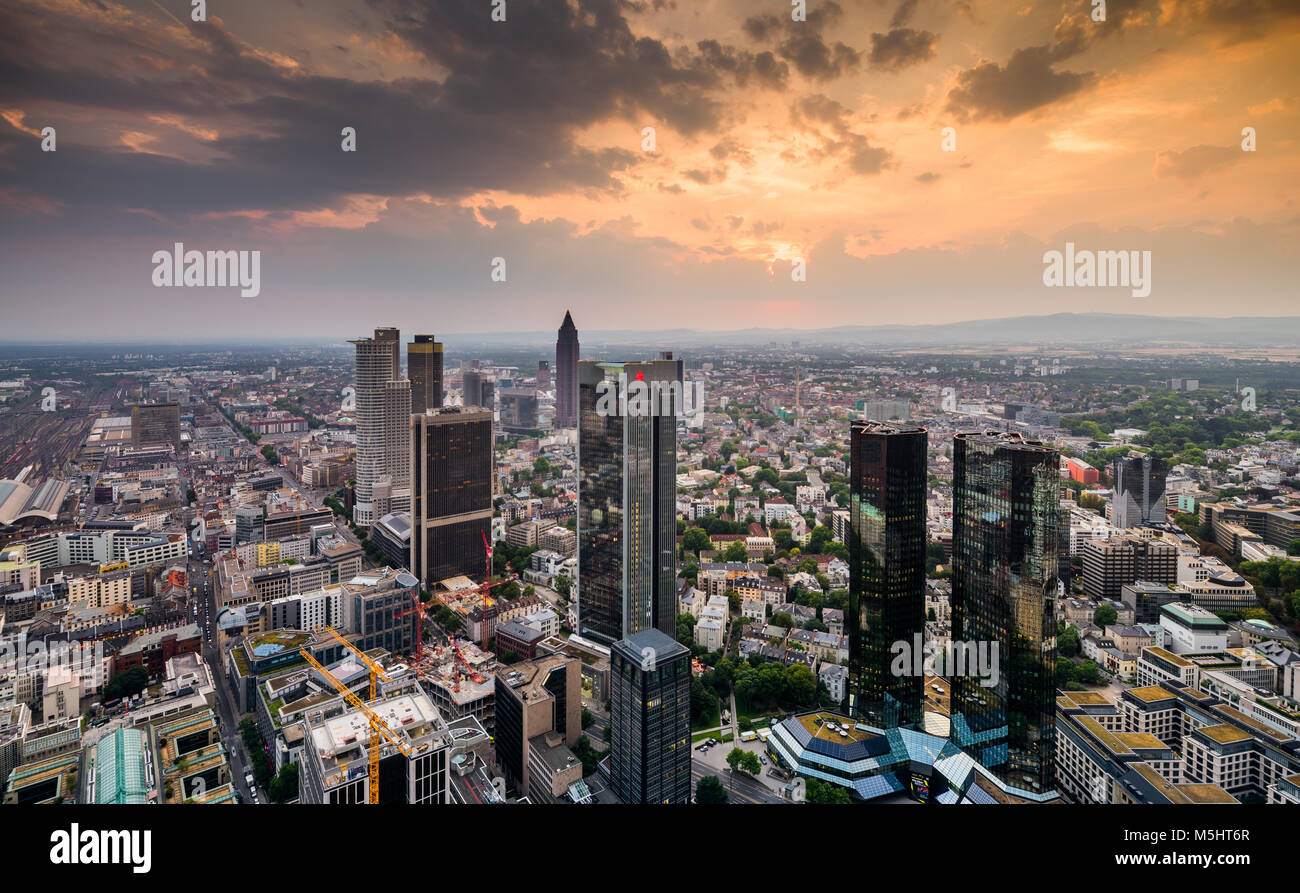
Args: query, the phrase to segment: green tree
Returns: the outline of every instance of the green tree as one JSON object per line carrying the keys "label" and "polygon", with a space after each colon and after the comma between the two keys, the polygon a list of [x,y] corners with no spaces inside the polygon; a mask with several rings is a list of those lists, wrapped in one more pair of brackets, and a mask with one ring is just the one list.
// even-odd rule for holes
{"label": "green tree", "polygon": [[748,552],[744,542],[738,540],[730,543],[723,553],[723,560],[729,562],[748,562]]}
{"label": "green tree", "polygon": [[808,803],[817,804],[848,804],[852,801],[846,789],[837,785],[810,777],[807,781],[806,790],[806,799]]}
{"label": "green tree", "polygon": [[1081,649],[1081,645],[1077,629],[1073,626],[1067,626],[1059,632],[1057,640],[1058,652],[1062,657],[1073,657],[1078,655]]}
{"label": "green tree", "polygon": [[1093,620],[1094,624],[1103,629],[1116,623],[1118,616],[1117,610],[1112,605],[1100,605],[1095,609]]}
{"label": "green tree", "polygon": [[696,786],[695,799],[697,804],[729,804],[729,796],[722,782],[715,776],[710,775],[702,778]]}
{"label": "green tree", "polygon": [[757,776],[761,770],[761,765],[757,755],[751,752],[733,746],[726,759],[728,765],[733,772],[743,771],[753,776]]}
{"label": "green tree", "polygon": [[148,686],[149,680],[148,670],[142,666],[134,666],[114,675],[105,686],[103,696],[104,700],[111,700],[124,697],[131,697],[141,692]]}
{"label": "green tree", "polygon": [[710,549],[712,545],[708,535],[702,528],[696,527],[692,527],[687,529],[683,535],[682,546],[684,550],[695,553],[698,556],[699,551]]}
{"label": "green tree", "polygon": [[267,462],[275,467],[280,464],[279,456],[274,446],[270,444],[266,444],[261,448],[261,452]]}
{"label": "green tree", "polygon": [[267,787],[268,796],[273,802],[282,803],[298,796],[299,787],[298,778],[298,764],[293,761],[284,766],[281,770],[271,781]]}

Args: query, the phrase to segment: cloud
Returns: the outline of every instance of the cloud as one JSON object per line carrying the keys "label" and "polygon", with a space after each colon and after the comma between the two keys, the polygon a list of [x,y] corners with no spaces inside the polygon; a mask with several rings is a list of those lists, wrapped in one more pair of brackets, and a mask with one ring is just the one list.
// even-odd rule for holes
{"label": "cloud", "polygon": [[919,31],[908,28],[892,30],[886,34],[876,33],[871,34],[872,46],[869,56],[869,63],[874,70],[897,71],[927,61],[935,56],[935,48],[938,39],[937,35],[927,31]]}
{"label": "cloud", "polygon": [[1155,178],[1174,177],[1186,180],[1194,180],[1208,173],[1231,165],[1242,159],[1244,152],[1238,147],[1222,147],[1206,145],[1199,145],[1180,152],[1172,151],[1158,152],[1152,174]]}
{"label": "cloud", "polygon": [[988,120],[1005,121],[1067,99],[1094,84],[1096,80],[1095,74],[1057,71],[1052,67],[1056,60],[1051,47],[1044,45],[1016,50],[1005,67],[988,61],[957,75],[956,85],[948,94],[946,109],[960,122]]}

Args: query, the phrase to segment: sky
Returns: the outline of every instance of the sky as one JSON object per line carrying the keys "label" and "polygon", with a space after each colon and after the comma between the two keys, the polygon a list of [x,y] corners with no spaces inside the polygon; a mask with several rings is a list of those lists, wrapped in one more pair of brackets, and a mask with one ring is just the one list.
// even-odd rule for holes
{"label": "sky", "polygon": [[[1294,0],[1109,0],[1100,22],[1092,0],[807,0],[804,16],[787,0],[504,0],[505,21],[493,21],[494,0],[208,0],[205,21],[192,21],[191,0],[6,0],[0,7],[0,307],[4,340],[271,335],[360,336],[379,324],[434,333],[553,330],[570,309],[580,330],[796,328],[955,321],[1075,311],[1189,316],[1294,315],[1300,229],[1300,5]],[[260,251],[260,294],[243,298],[237,288],[155,288],[153,254],[179,242],[188,249]],[[1151,290],[1045,286],[1043,253],[1076,249],[1151,252]],[[342,128],[355,128],[356,152],[342,151]],[[42,151],[44,127],[54,127],[55,151]]]}

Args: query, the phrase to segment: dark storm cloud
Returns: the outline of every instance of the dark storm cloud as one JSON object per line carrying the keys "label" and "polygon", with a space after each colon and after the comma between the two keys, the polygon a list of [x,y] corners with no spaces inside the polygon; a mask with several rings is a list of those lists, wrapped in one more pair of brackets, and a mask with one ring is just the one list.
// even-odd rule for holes
{"label": "dark storm cloud", "polygon": [[1071,98],[1098,82],[1096,75],[1089,71],[1075,72],[1058,70],[1057,66],[1083,53],[1100,41],[1112,38],[1145,22],[1156,7],[1156,0],[1107,0],[1105,22],[1092,21],[1092,0],[1070,0],[1048,43],[1016,50],[1004,66],[991,62],[985,62],[960,73],[947,98],[946,109],[961,122],[984,120],[1006,121]]}
{"label": "dark storm cloud", "polygon": [[935,47],[939,38],[931,32],[905,28],[892,30],[886,34],[876,33],[871,34],[872,47],[869,57],[870,66],[874,69],[889,71],[899,71],[910,66],[927,61],[935,56]]}
{"label": "dark storm cloud", "polygon": [[1004,67],[991,61],[959,73],[956,86],[948,94],[946,109],[960,122],[987,120],[1009,120],[1072,96],[1094,83],[1095,74],[1056,71],[1053,66],[1055,59],[1050,46],[1019,48]]}
{"label": "dark storm cloud", "polygon": [[815,80],[824,81],[836,78],[857,68],[861,60],[861,53],[843,42],[823,40],[822,30],[836,23],[843,17],[843,8],[831,0],[808,9],[806,21],[796,22],[787,14],[783,16],[768,13],[749,16],[742,25],[742,30],[754,41],[760,43],[772,43],[775,54],[793,65],[800,74]]}
{"label": "dark storm cloud", "polygon": [[[780,88],[789,68],[770,53],[751,53],[710,41],[672,52],[662,42],[633,34],[620,0],[542,0],[509,6],[509,26],[492,22],[479,0],[443,0],[437,3],[378,0],[370,8],[398,38],[429,61],[430,76],[368,82],[310,74],[282,64],[227,29],[219,18],[179,25],[152,12],[57,14],[34,3],[7,3],[0,11],[0,105],[11,108],[82,108],[128,116],[174,116],[217,133],[195,153],[146,154],[106,146],[76,124],[82,114],[60,121],[58,156],[40,159],[29,136],[0,123],[9,163],[0,173],[0,187],[17,188],[71,208],[142,208],[165,214],[333,207],[347,194],[462,196],[489,189],[541,194],[579,190],[619,194],[622,174],[640,160],[634,135],[626,147],[585,148],[576,143],[576,133],[611,118],[668,125],[689,137],[720,131],[721,95],[732,83]],[[344,125],[357,128],[357,153],[342,153],[340,130]],[[142,122],[128,129],[164,130]]]}

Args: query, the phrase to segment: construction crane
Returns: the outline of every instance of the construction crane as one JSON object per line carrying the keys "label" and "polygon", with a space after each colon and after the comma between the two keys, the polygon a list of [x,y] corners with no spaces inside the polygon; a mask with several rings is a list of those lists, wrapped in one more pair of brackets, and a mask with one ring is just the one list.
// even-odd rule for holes
{"label": "construction crane", "polygon": [[[491,604],[490,592],[493,588],[518,580],[518,574],[510,573],[501,580],[496,583],[491,582],[493,570],[493,550],[488,541],[486,533],[481,532],[482,539],[485,551],[485,577],[484,582],[478,589],[481,601],[480,607],[482,619],[481,636],[481,642],[480,647],[487,652],[489,608]],[[507,562],[507,571],[511,571],[511,565]]]}
{"label": "construction crane", "polygon": [[369,786],[368,803],[377,806],[379,795],[379,766],[381,738],[385,739],[405,755],[411,755],[411,749],[387,724],[375,711],[362,701],[346,686],[305,650],[301,654],[322,676],[326,681],[342,695],[349,705],[366,716],[369,722],[368,756],[369,760]]}
{"label": "construction crane", "polygon": [[325,632],[343,646],[354,654],[369,670],[370,691],[372,700],[378,697],[378,681],[391,681],[384,669],[371,659],[360,649],[341,635],[332,627],[325,627]]}
{"label": "construction crane", "polygon": [[401,612],[396,615],[397,620],[414,614],[418,616],[418,623],[414,656],[417,663],[423,660],[423,649],[425,606],[420,600],[416,591],[412,588],[411,595],[414,603],[413,607]]}

